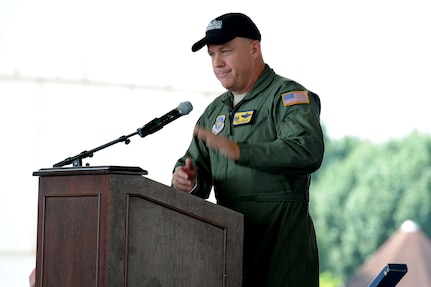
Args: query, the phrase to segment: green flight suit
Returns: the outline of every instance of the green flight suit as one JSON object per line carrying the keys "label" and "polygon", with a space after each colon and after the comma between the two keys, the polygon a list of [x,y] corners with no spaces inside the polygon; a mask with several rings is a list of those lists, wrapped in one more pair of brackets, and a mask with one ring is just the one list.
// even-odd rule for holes
{"label": "green flight suit", "polygon": [[311,174],[319,168],[323,159],[324,147],[323,135],[320,123],[320,101],[318,96],[292,80],[277,75],[267,64],[265,70],[252,89],[235,108],[232,103],[232,92],[226,92],[215,99],[206,109],[199,119],[197,124],[238,143],[240,147],[240,158],[237,162],[227,159],[216,150],[208,149],[203,141],[194,136],[186,153],[175,166],[184,165],[186,157],[190,157],[198,170],[198,179],[197,188],[191,193],[207,199],[213,186],[218,204],[237,211],[244,214],[244,249],[243,286],[274,287],[313,287],[319,285],[319,267],[318,252],[314,227],[309,211],[309,189]]}

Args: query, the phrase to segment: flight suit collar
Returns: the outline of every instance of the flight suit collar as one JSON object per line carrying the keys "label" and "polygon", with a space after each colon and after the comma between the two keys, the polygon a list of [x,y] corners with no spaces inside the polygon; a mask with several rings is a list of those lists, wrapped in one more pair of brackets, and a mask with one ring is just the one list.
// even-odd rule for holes
{"label": "flight suit collar", "polygon": [[[254,85],[249,93],[244,97],[243,101],[251,100],[252,99],[258,96],[264,90],[270,85],[276,74],[275,73],[272,68],[270,68],[268,64],[265,64],[265,68],[263,72]],[[224,104],[231,108],[233,108],[233,100],[234,94],[230,91],[228,91],[225,95],[224,99],[222,101]]]}

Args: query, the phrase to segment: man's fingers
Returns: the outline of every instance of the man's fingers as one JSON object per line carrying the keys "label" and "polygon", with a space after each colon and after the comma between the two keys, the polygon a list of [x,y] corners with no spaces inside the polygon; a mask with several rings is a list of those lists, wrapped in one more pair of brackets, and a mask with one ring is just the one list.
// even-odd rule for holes
{"label": "man's fingers", "polygon": [[184,166],[180,166],[176,168],[174,173],[175,177],[180,178],[187,179],[188,175],[186,171],[185,172],[185,168]]}
{"label": "man's fingers", "polygon": [[203,140],[208,148],[216,149],[229,159],[234,160],[239,160],[240,156],[240,149],[237,143],[234,142],[220,135],[214,135],[211,131],[198,126],[196,126],[194,130],[194,135]]}
{"label": "man's fingers", "polygon": [[196,126],[194,130],[194,135],[200,138],[204,141],[205,141],[206,145],[211,148],[217,148],[217,145],[219,141],[217,136],[215,135],[211,132],[210,131],[198,126]]}
{"label": "man's fingers", "polygon": [[181,166],[176,168],[173,176],[172,183],[174,188],[188,192],[193,188],[193,186],[194,180],[191,180],[189,175],[188,168],[184,166]]}
{"label": "man's fingers", "polygon": [[193,188],[194,184],[189,180],[184,179],[184,178],[177,177],[173,179],[173,184],[174,188],[188,192]]}
{"label": "man's fingers", "polygon": [[194,186],[196,181],[197,173],[196,169],[191,159],[190,158],[186,158],[185,164],[186,165],[177,167],[174,172],[172,182],[174,188],[185,191],[190,192]]}

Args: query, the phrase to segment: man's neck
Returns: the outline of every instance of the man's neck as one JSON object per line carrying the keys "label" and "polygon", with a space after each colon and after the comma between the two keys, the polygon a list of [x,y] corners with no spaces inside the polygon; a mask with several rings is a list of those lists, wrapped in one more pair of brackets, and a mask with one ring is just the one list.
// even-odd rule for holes
{"label": "man's neck", "polygon": [[243,93],[245,94],[234,94],[233,99],[233,105],[234,107],[245,97],[247,93]]}

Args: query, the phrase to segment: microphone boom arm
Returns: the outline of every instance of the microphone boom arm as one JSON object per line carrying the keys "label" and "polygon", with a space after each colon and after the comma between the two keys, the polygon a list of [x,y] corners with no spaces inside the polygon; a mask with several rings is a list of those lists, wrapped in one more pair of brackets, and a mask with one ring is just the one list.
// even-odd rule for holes
{"label": "microphone boom arm", "polygon": [[126,136],[122,136],[117,139],[100,146],[89,151],[84,151],[77,155],[72,157],[67,158],[64,160],[53,165],[53,167],[62,167],[62,166],[71,164],[74,166],[82,166],[82,160],[85,158],[89,157],[93,157],[93,154],[98,151],[106,148],[120,142],[125,142],[126,145],[130,143],[130,139],[129,138],[139,133],[135,132]]}
{"label": "microphone boom arm", "polygon": [[93,156],[95,152],[120,142],[125,142],[126,145],[130,143],[130,139],[129,138],[137,134],[139,134],[142,138],[159,130],[165,125],[180,117],[189,113],[193,108],[190,102],[182,102],[177,108],[166,114],[160,118],[156,118],[151,121],[142,127],[137,129],[137,131],[126,136],[122,136],[117,139],[107,143],[103,145],[89,151],[84,151],[77,155],[66,159],[53,165],[53,167],[61,167],[65,165],[72,164],[75,166],[82,166],[82,159]]}

